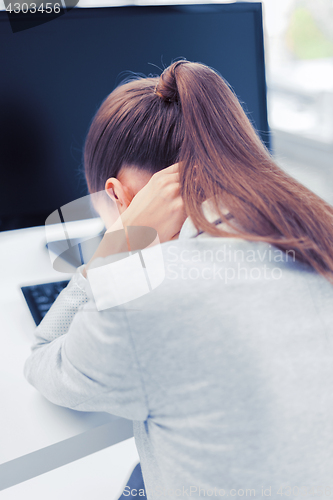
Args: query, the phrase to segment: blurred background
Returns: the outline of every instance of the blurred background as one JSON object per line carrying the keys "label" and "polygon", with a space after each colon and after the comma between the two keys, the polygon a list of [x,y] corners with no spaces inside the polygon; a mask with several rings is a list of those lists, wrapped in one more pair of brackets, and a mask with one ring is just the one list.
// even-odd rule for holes
{"label": "blurred background", "polygon": [[293,175],[329,202],[333,204],[333,0],[263,0],[266,59],[266,69],[268,92],[268,117],[272,133],[274,153],[279,164],[284,167]]}

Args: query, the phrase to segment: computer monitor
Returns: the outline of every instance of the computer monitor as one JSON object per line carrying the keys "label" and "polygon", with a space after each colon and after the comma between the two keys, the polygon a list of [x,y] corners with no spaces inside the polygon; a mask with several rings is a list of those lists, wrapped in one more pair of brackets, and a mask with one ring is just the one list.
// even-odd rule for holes
{"label": "computer monitor", "polygon": [[262,17],[261,3],[235,3],[229,4],[92,8],[76,8],[52,21],[38,26],[12,33],[6,11],[0,12],[0,140],[0,230],[42,225],[49,214],[61,206],[87,194],[82,165],[82,156],[84,141],[93,116],[104,99],[130,72],[156,76],[175,59],[181,57],[208,65],[217,70],[230,83],[266,145],[270,146],[267,116]]}

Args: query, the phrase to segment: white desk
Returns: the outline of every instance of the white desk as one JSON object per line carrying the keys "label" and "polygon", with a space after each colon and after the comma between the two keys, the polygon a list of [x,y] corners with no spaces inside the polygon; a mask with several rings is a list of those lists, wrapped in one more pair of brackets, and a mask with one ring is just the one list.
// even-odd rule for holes
{"label": "white desk", "polygon": [[[0,359],[0,390],[1,398],[0,421],[0,491],[0,498],[18,498],[14,491],[29,484],[21,482],[36,477],[34,485],[38,483],[38,475],[48,473],[43,477],[58,477],[56,484],[60,485],[59,476],[66,467],[74,467],[78,475],[81,463],[84,471],[89,459],[96,462],[98,455],[112,457],[114,464],[119,464],[119,457],[113,449],[98,451],[132,437],[132,422],[105,413],[79,412],[57,406],[49,402],[27,383],[23,375],[23,365],[30,352],[35,324],[21,292],[20,286],[69,279],[72,274],[64,274],[54,271],[45,244],[45,227],[39,227],[0,233],[0,336],[1,340]],[[128,465],[123,469],[123,474],[117,473],[118,484],[114,485],[114,493],[119,491],[120,484],[126,479],[131,468],[138,460],[133,437],[127,449]],[[72,237],[76,229],[78,237],[82,232],[83,226],[91,232],[91,223],[72,223]],[[55,224],[54,229],[54,239],[57,239],[58,228]],[[100,470],[106,470],[104,461],[102,457]],[[105,498],[112,499],[112,494],[108,489]],[[62,492],[58,497],[67,498]],[[40,500],[34,492],[34,500]],[[53,470],[59,467],[57,475]],[[127,462],[124,456],[122,464]],[[77,460],[76,467],[72,463]]]}

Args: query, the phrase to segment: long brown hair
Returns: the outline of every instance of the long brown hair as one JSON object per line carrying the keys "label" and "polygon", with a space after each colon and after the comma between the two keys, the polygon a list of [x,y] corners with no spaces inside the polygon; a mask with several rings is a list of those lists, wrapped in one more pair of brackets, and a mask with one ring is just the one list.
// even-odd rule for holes
{"label": "long brown hair", "polygon": [[202,64],[182,60],[174,63],[164,70],[159,78],[141,78],[127,82],[114,90],[102,104],[92,122],[86,141],[84,155],[85,173],[90,192],[103,190],[107,178],[116,177],[122,167],[135,166],[152,174],[179,161],[181,192],[186,213],[190,216],[196,228],[215,236],[230,237],[236,234],[218,228],[204,217],[201,205],[204,200],[212,199],[213,207],[224,223],[232,224],[220,208],[226,206],[242,229],[237,229],[239,237],[252,241],[262,241],[272,244],[284,251],[292,250],[299,261],[309,265],[333,283],[333,207],[279,168],[257,134],[242,108],[234,92],[223,78],[212,69]]}

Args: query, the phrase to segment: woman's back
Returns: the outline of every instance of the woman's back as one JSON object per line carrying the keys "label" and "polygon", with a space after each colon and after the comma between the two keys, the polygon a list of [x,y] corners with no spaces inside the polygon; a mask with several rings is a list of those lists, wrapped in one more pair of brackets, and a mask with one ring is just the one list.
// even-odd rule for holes
{"label": "woman's back", "polygon": [[[137,443],[147,487],[192,488],[192,496],[199,496],[199,486],[204,489],[224,489],[231,496],[230,489],[255,489],[256,496],[262,496],[261,487],[272,488],[272,498],[282,498],[278,493],[279,486],[283,486],[283,494],[288,495],[288,487],[332,486],[333,421],[329,418],[333,410],[333,354],[332,345],[333,323],[333,287],[324,278],[294,262],[274,262],[281,257],[270,245],[216,238],[197,238],[163,245],[167,273],[165,282],[148,296],[132,305],[142,310],[127,313],[131,333],[147,398],[149,413],[146,423],[136,423]],[[155,461],[149,459],[148,449]]]}
{"label": "woman's back", "polygon": [[[66,335],[60,340],[38,349],[26,363],[26,377],[52,401],[80,410],[102,410],[134,420],[135,436],[149,498],[171,498],[175,496],[230,496],[262,496],[262,487],[276,499],[291,492],[288,488],[307,487],[306,496],[318,495],[319,487],[331,486],[333,439],[333,422],[330,416],[333,411],[333,353],[332,349],[333,319],[333,286],[323,277],[266,243],[252,243],[236,238],[214,238],[205,234],[193,239],[190,226],[182,231],[179,240],[161,244],[166,274],[164,281],[148,294],[127,304],[98,312],[93,302],[88,300],[75,316]],[[76,274],[77,282],[63,292],[63,301],[83,290],[91,297],[88,281]],[[39,338],[47,337],[52,313],[48,321],[39,327]],[[54,362],[56,349],[62,349],[62,366],[57,366]],[[38,369],[45,377],[40,381]],[[53,314],[59,322],[59,311]]]}

